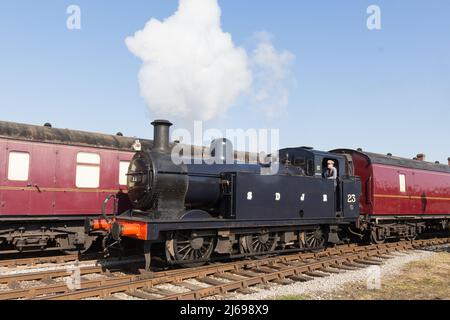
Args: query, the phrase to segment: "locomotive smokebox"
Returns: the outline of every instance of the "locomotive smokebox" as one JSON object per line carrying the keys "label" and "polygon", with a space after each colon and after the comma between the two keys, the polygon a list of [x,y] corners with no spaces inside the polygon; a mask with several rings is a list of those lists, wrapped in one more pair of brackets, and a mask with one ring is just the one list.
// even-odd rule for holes
{"label": "locomotive smokebox", "polygon": [[172,125],[172,123],[166,120],[157,120],[151,123],[154,127],[154,141],[153,150],[159,152],[169,152],[169,138],[170,128]]}

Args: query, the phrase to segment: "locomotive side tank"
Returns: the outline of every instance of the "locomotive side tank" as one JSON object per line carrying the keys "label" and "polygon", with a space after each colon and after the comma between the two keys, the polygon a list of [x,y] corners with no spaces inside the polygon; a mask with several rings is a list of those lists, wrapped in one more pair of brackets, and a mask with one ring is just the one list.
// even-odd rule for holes
{"label": "locomotive side tank", "polygon": [[[156,244],[163,244],[166,261],[171,264],[194,265],[209,261],[213,255],[224,255],[228,257],[249,256],[321,248],[327,242],[340,243],[339,232],[355,222],[359,215],[360,180],[347,174],[344,156],[303,148],[280,149],[275,167],[280,167],[275,172],[266,165],[233,163],[229,164],[211,164],[204,162],[194,165],[173,162],[172,150],[169,146],[169,132],[171,122],[160,120],[154,122],[154,149],[136,153],[130,165],[128,175],[128,187],[129,197],[134,208],[118,216],[109,228],[111,237],[116,241],[124,237],[144,240],[148,269],[151,249]],[[338,182],[326,179],[321,175],[328,160],[334,160],[338,169]],[[92,230],[105,225],[100,221],[90,221],[88,228]]]}

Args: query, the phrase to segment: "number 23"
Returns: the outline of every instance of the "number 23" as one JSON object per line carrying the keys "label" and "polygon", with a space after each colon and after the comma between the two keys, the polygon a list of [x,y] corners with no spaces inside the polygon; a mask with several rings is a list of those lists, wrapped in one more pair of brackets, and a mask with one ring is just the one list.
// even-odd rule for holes
{"label": "number 23", "polygon": [[357,199],[356,201],[356,195],[354,194],[348,194],[347,197],[347,202],[350,203],[356,203]]}

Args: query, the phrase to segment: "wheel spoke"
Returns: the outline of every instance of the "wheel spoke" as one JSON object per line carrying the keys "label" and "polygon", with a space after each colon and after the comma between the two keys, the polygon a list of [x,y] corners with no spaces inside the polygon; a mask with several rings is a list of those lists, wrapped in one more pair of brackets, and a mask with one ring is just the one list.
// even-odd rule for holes
{"label": "wheel spoke", "polygon": [[187,249],[190,248],[190,244],[187,245],[177,251],[180,253],[181,253]]}
{"label": "wheel spoke", "polygon": [[189,248],[189,249],[186,253],[181,259],[181,260],[185,260],[188,255],[192,252],[192,248]]}
{"label": "wheel spoke", "polygon": [[312,247],[312,244],[314,240],[314,238],[310,236],[307,240],[307,245],[308,247]]}

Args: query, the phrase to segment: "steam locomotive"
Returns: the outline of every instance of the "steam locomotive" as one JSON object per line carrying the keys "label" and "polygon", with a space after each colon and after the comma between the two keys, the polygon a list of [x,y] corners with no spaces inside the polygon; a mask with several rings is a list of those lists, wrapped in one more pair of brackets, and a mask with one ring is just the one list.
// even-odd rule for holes
{"label": "steam locomotive", "polygon": [[[325,152],[303,147],[280,150],[278,157],[268,164],[222,164],[231,145],[225,140],[212,141],[211,155],[216,159],[215,164],[177,164],[173,162],[169,139],[170,121],[160,120],[152,123],[154,127],[154,148],[137,152],[131,161],[128,172],[128,196],[134,208],[114,218],[88,219],[86,227],[90,233],[105,229],[113,241],[129,238],[143,241],[147,270],[150,266],[152,248],[162,248],[163,255],[168,264],[186,266],[202,265],[215,257],[239,258],[244,257],[256,257],[303,250],[313,250],[322,248],[326,245],[349,241],[351,237],[370,240],[378,243],[392,239],[411,238],[429,230],[442,230],[448,232],[450,212],[450,166],[441,165],[344,149]],[[338,173],[338,181],[323,178],[323,169],[329,160],[334,160]],[[278,171],[271,170],[275,161],[278,165]],[[410,177],[414,174],[417,179],[410,184]]]}

